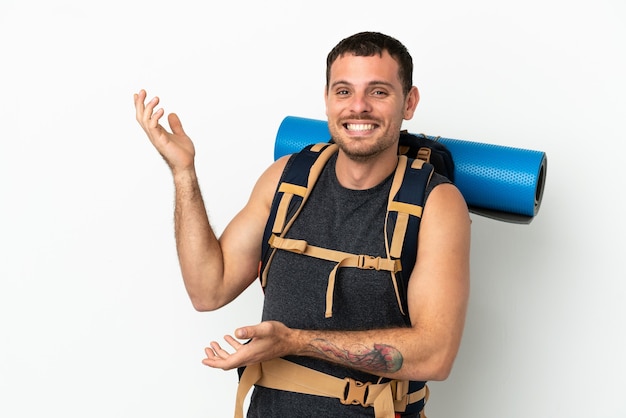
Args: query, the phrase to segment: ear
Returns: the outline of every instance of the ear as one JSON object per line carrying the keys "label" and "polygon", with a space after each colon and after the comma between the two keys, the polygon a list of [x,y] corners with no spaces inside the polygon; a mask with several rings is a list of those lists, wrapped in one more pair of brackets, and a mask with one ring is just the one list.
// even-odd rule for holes
{"label": "ear", "polygon": [[404,113],[403,120],[410,120],[413,116],[416,108],[419,102],[420,97],[417,87],[413,86],[407,95],[405,99]]}

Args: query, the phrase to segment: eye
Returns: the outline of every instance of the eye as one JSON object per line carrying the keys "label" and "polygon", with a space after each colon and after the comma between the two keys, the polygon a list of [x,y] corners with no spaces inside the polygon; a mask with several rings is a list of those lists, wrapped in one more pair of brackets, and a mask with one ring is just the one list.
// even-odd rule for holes
{"label": "eye", "polygon": [[388,95],[388,93],[386,91],[377,89],[378,90],[373,90],[372,93],[373,96],[382,97],[384,97]]}
{"label": "eye", "polygon": [[349,91],[346,89],[339,89],[334,93],[339,96],[344,96],[349,94]]}

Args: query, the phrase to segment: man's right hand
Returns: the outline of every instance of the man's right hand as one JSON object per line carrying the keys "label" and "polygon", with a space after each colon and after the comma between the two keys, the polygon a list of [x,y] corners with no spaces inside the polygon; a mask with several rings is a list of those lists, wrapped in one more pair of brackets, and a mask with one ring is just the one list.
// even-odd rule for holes
{"label": "man's right hand", "polygon": [[154,146],[165,160],[168,165],[174,174],[194,168],[195,149],[192,141],[185,133],[182,127],[180,120],[176,114],[172,113],[168,115],[168,120],[169,126],[172,132],[168,132],[159,122],[160,118],[165,114],[163,109],[154,110],[159,102],[159,98],[155,97],[146,104],[145,101],[147,94],[143,89],[134,95],[134,102],[136,110],[136,118]]}

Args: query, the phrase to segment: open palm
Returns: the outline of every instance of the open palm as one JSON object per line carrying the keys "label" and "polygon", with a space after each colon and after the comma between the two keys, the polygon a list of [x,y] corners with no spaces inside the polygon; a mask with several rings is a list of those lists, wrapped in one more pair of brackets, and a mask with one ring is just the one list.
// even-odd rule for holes
{"label": "open palm", "polygon": [[180,120],[176,114],[172,113],[168,115],[168,122],[171,132],[168,132],[159,122],[164,113],[163,109],[154,110],[160,101],[158,97],[151,99],[147,104],[145,103],[146,95],[145,89],[134,95],[134,99],[136,111],[136,118],[154,146],[166,161],[172,171],[182,171],[188,169],[193,168],[195,153],[195,149],[192,141],[184,131]]}

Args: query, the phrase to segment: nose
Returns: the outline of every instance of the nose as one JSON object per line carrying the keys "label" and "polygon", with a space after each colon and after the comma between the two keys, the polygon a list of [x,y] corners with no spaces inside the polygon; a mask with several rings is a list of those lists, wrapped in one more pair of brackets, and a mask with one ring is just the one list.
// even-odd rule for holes
{"label": "nose", "polygon": [[360,114],[367,113],[371,112],[371,105],[367,94],[363,93],[354,93],[352,98],[351,105],[351,111],[356,114]]}

